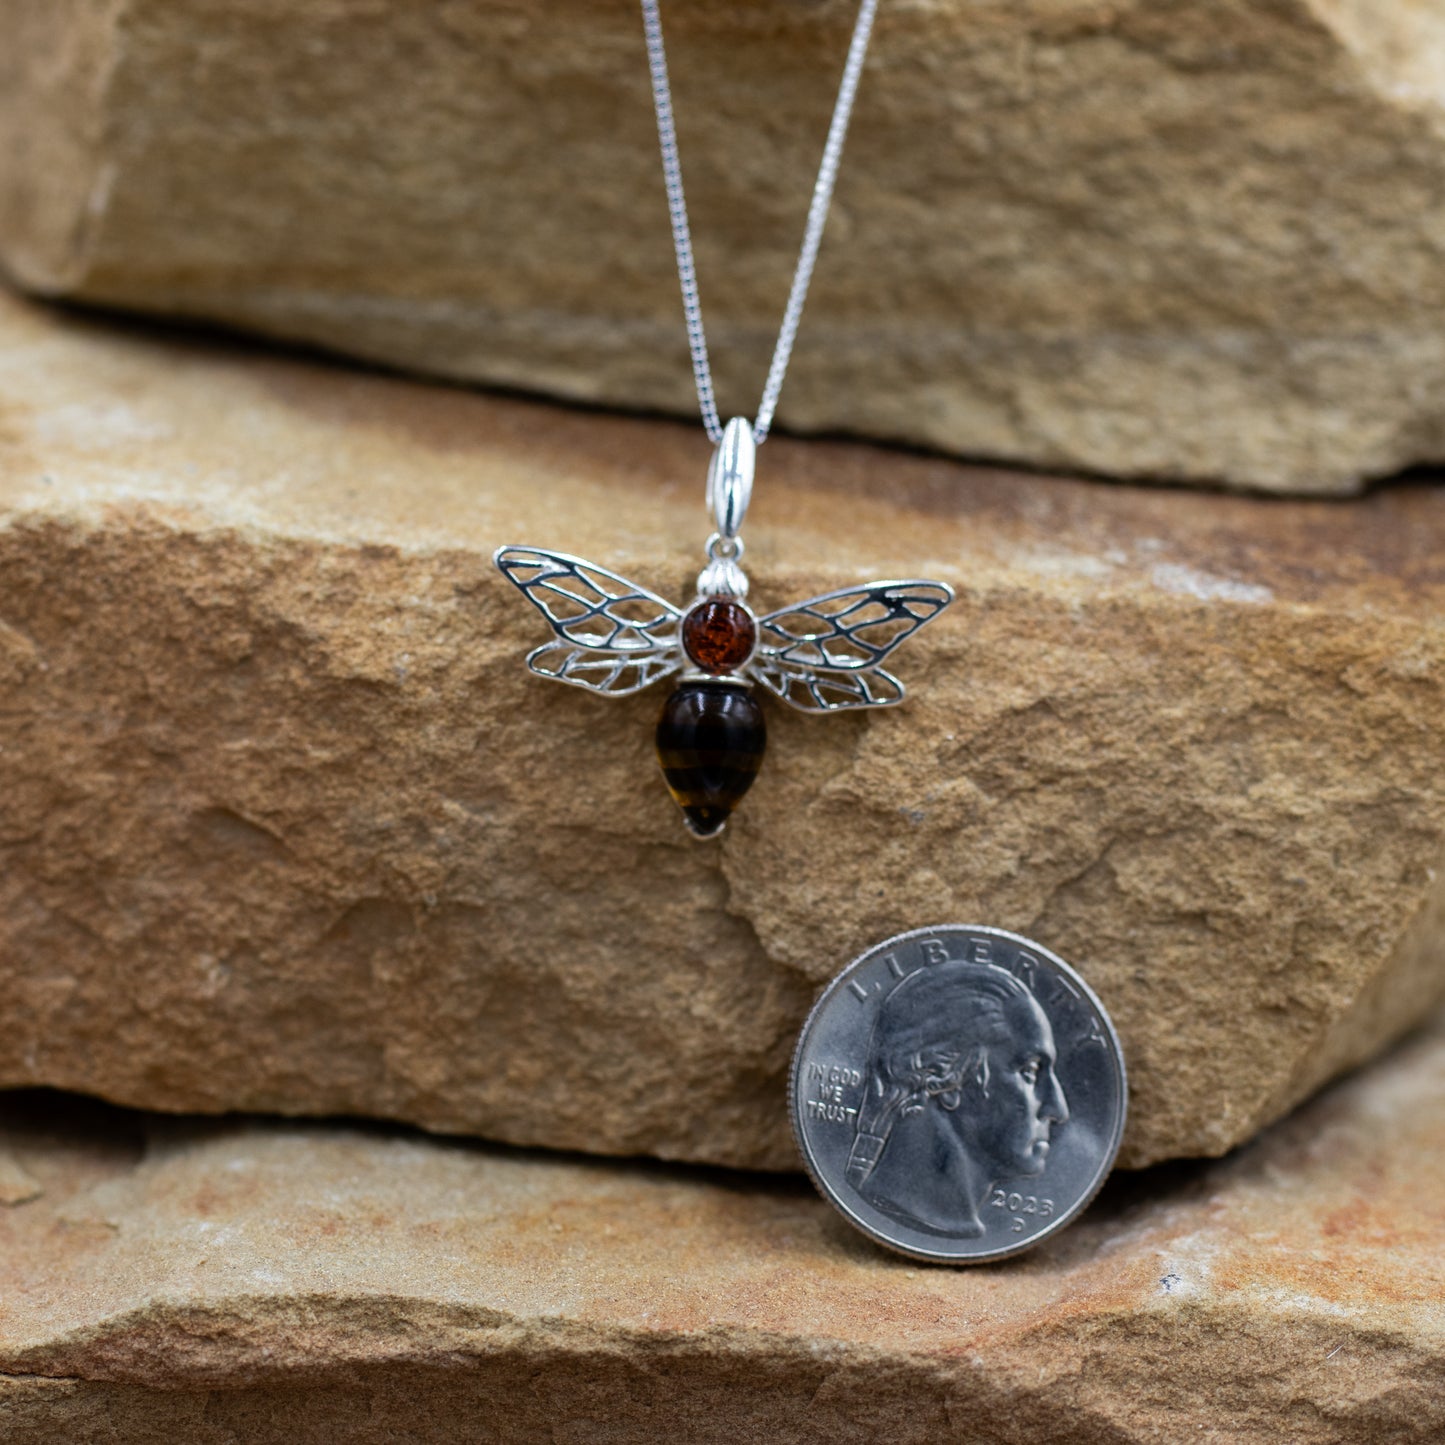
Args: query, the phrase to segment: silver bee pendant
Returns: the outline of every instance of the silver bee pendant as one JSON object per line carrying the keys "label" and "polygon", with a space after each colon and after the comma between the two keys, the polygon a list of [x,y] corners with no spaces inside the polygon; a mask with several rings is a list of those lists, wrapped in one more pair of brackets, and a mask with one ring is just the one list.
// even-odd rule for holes
{"label": "silver bee pendant", "polygon": [[766,745],[766,725],[754,684],[803,712],[818,713],[896,705],[904,699],[904,686],[881,665],[899,645],[954,600],[950,586],[930,580],[877,581],[828,593],[759,617],[745,604],[749,582],[741,567],[741,529],[751,492],[755,448],[750,423],[738,418],[728,424],[709,469],[707,498],[716,526],[694,600],[684,609],[605,568],[568,554],[527,546],[503,545],[493,556],[499,569],[545,617],[555,636],[528,654],[526,664],[537,675],[612,696],[628,696],[666,677],[678,677],[657,724],[656,745],[665,780],[694,837],[716,837],[758,773]]}

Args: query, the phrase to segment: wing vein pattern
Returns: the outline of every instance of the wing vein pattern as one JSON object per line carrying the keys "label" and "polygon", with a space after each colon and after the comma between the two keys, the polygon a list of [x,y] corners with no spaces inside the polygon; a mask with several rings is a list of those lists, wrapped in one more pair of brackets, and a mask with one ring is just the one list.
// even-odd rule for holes
{"label": "wing vein pattern", "polygon": [[878,581],[827,594],[776,611],[759,620],[760,647],[752,669],[762,685],[796,708],[808,712],[895,705],[906,695],[902,683],[880,665],[889,654],[954,600],[951,587],[927,580]]}
{"label": "wing vein pattern", "polygon": [[682,611],[661,597],[611,571],[574,556],[543,549],[507,545],[495,553],[495,564],[545,618],[556,636],[527,655],[527,665],[535,674],[616,697],[636,692],[681,668],[683,660],[677,634]]}

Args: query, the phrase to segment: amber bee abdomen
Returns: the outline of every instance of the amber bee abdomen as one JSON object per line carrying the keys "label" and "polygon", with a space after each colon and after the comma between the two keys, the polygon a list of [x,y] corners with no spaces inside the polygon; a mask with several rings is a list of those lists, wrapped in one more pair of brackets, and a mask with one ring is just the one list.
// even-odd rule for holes
{"label": "amber bee abdomen", "polygon": [[763,711],[747,687],[734,684],[705,682],[684,682],[666,699],[656,730],[656,748],[667,786],[682,810],[689,829],[699,837],[715,836],[751,785],[761,765],[766,745],[766,729]]}

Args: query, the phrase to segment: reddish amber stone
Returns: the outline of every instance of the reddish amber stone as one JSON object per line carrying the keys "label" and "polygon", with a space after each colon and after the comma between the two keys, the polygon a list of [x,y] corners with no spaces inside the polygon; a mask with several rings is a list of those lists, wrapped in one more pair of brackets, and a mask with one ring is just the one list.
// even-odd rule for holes
{"label": "reddish amber stone", "polygon": [[658,721],[656,739],[658,755],[669,790],[683,811],[688,828],[698,837],[712,837],[721,831],[730,813],[753,782],[762,762],[767,737],[763,711],[747,687],[733,683],[683,682],[669,695]]}
{"label": "reddish amber stone", "polygon": [[733,671],[746,662],[753,652],[757,637],[756,624],[750,612],[741,602],[728,598],[709,598],[694,605],[684,617],[681,630],[683,647],[689,658],[698,669],[713,676],[721,676]]}

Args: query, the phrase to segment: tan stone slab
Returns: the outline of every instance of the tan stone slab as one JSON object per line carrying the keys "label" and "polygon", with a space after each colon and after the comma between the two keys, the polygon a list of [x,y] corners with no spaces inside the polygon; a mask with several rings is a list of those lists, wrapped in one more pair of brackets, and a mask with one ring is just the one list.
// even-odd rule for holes
{"label": "tan stone slab", "polygon": [[[847,432],[1054,468],[1304,492],[1345,492],[1414,462],[1445,459],[1445,255],[1445,32],[1437,6],[1404,0],[1213,0],[1184,6],[1151,0],[896,0],[883,6],[826,244],[780,416],[791,428]],[[632,408],[693,409],[636,4],[517,0],[380,5],[348,0],[0,0],[0,262],[27,287],[67,297],[217,320],[421,371]],[[754,409],[784,301],[854,7],[844,1],[691,0],[668,7],[667,21],[702,287],[726,409]]]}
{"label": "tan stone slab", "polygon": [[1117,1018],[1134,1085],[1126,1163],[1223,1151],[1420,1018],[1445,985],[1445,569],[1445,488],[1420,485],[1341,505],[1164,493],[991,472],[855,446],[770,443],[749,531],[757,600],[765,608],[872,576],[920,573],[953,581],[960,600],[903,655],[911,699],[895,712],[816,719],[772,709],[768,764],[720,847],[693,845],[657,775],[650,737],[660,696],[608,701],[531,678],[520,663],[542,625],[488,561],[503,540],[574,548],[680,598],[698,566],[706,447],[693,429],[507,402],[69,318],[0,303],[0,793],[5,865],[0,874],[0,1083],[56,1085],[150,1108],[372,1114],[523,1143],[774,1168],[796,1167],[780,1101],[791,1043],[814,991],[850,956],[894,931],[936,920],[984,921],[1032,935],[1078,965]]}
{"label": "tan stone slab", "polygon": [[949,1271],[887,1256],[852,1233],[803,1185],[668,1168],[566,1160],[345,1127],[168,1121],[49,1101],[5,1105],[3,1136],[45,1186],[43,1198],[0,1212],[0,1413],[7,1442],[185,1440],[191,1445],[272,1441],[891,1441],[898,1445],[1170,1442],[1423,1443],[1445,1434],[1445,1024],[1324,1097],[1229,1161],[1118,1177],[1080,1223],[1030,1254],[998,1266]]}

